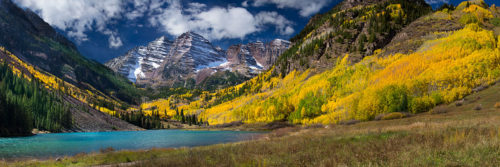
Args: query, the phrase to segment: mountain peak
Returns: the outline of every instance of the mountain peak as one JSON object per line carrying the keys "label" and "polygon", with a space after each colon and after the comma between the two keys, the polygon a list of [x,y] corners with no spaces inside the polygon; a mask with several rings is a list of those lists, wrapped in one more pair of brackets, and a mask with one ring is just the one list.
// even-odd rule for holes
{"label": "mountain peak", "polygon": [[154,41],[171,41],[167,38],[169,37],[167,37],[163,35],[164,36],[160,36],[160,37],[155,39]]}
{"label": "mountain peak", "polygon": [[153,41],[146,47],[138,47],[125,55],[114,59],[107,63],[107,66],[125,76],[138,85],[155,87],[162,86],[173,86],[182,84],[185,88],[187,82],[194,78],[195,84],[199,83],[219,71],[225,71],[227,70],[241,74],[247,77],[254,76],[262,71],[267,69],[276,61],[277,57],[289,47],[289,42],[281,39],[274,40],[268,43],[264,43],[260,41],[254,43],[233,45],[226,51],[219,47],[211,44],[209,40],[198,34],[191,31],[182,34],[172,42],[167,37],[162,36]]}
{"label": "mountain peak", "polygon": [[290,45],[290,42],[282,39],[274,39],[271,43],[274,45]]}
{"label": "mountain peak", "polygon": [[179,36],[179,38],[186,37],[196,37],[205,39],[205,37],[199,34],[192,31],[188,31],[184,33]]}

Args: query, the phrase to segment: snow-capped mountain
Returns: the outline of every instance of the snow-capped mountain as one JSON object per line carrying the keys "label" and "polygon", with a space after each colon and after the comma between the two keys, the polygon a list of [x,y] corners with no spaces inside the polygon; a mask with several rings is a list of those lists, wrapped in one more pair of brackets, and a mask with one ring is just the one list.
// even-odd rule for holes
{"label": "snow-capped mountain", "polygon": [[210,41],[198,34],[191,32],[186,32],[178,37],[172,42],[165,37],[161,37],[153,41],[146,46],[140,46],[131,50],[126,54],[109,61],[105,65],[117,72],[127,77],[133,82],[140,86],[149,87],[172,86],[188,86],[196,85],[220,71],[230,71],[241,75],[250,78],[267,69],[274,63],[278,56],[288,48],[290,44],[288,41],[277,39],[269,43],[257,42],[244,45],[241,44],[232,46],[226,51],[218,47],[213,46]]}
{"label": "snow-capped mountain", "polygon": [[224,52],[219,48],[215,47],[206,39],[200,35],[192,32],[187,32],[178,37],[173,43],[171,51],[166,57],[158,70],[155,71],[152,76],[143,82],[137,84],[152,85],[153,87],[162,86],[181,86],[192,85],[206,78],[200,78],[198,75],[201,70],[217,67],[227,62]]}
{"label": "snow-capped mountain", "polygon": [[140,46],[135,48],[131,50],[126,54],[120,57],[115,58],[104,64],[105,65],[126,77],[133,82],[141,79],[145,79],[147,75],[145,74],[150,74],[159,68],[170,51],[172,46],[173,42],[169,40],[164,36],[163,36],[151,42],[146,46]]}

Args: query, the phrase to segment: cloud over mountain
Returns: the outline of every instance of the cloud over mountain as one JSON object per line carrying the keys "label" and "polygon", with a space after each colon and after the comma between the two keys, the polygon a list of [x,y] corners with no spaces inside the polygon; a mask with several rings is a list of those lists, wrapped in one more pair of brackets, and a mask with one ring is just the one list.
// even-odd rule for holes
{"label": "cloud over mountain", "polygon": [[75,39],[79,42],[87,41],[88,40],[86,32],[90,30],[95,30],[109,36],[110,40],[110,47],[117,47],[121,46],[121,39],[116,34],[118,33],[109,31],[108,25],[111,19],[121,17],[123,1],[119,0],[14,0],[20,5],[36,12],[48,23],[62,30],[66,31],[68,36]]}
{"label": "cloud over mountain", "polygon": [[[179,0],[14,0],[19,5],[32,10],[41,15],[42,18],[50,24],[62,30],[66,31],[68,36],[79,42],[88,41],[87,33],[90,31],[96,31],[109,36],[109,48],[118,48],[123,45],[118,31],[112,28],[117,21],[122,20],[134,20],[147,19],[148,26],[154,27],[171,35],[177,36],[187,31],[194,31],[203,35],[212,40],[245,38],[247,35],[269,29],[275,29],[276,32],[282,35],[289,35],[296,31],[292,27],[294,23],[278,13],[273,11],[263,11],[252,13],[245,8],[241,7],[235,7],[229,5],[225,7],[217,6],[208,7],[207,4],[195,2],[184,4]],[[306,9],[301,9],[301,13],[307,14],[317,10],[313,7],[309,5]],[[264,3],[259,0],[254,2],[254,5]],[[284,5],[285,8],[291,5]]]}
{"label": "cloud over mountain", "polygon": [[160,6],[168,6],[165,8],[157,8],[151,15],[149,22],[154,26],[159,26],[163,28],[163,30],[173,35],[179,35],[187,31],[195,31],[205,36],[210,39],[239,38],[243,38],[249,34],[261,31],[269,26],[274,27],[279,34],[287,35],[293,33],[292,22],[288,20],[283,16],[275,12],[260,12],[254,15],[245,8],[228,6],[228,7],[217,7],[207,8],[206,4],[196,3],[191,3],[186,7],[182,6],[181,2],[177,0],[170,0]]}
{"label": "cloud over mountain", "polygon": [[[314,14],[319,12],[322,8],[328,5],[332,0],[253,0],[253,6],[258,7],[263,6],[269,4],[274,4],[279,8],[289,8],[298,9],[301,16],[305,17],[310,16]],[[242,3],[243,6],[247,5],[248,6],[249,1],[246,1]]]}

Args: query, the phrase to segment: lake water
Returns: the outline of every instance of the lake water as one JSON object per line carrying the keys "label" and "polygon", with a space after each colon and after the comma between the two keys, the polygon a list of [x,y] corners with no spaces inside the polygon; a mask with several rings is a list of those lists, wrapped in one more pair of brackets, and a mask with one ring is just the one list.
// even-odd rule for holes
{"label": "lake water", "polygon": [[104,132],[59,133],[49,134],[41,134],[29,137],[9,138],[0,138],[0,159],[5,158],[35,158],[54,157],[67,155],[69,156],[84,152],[86,153],[97,152],[101,149],[111,147],[118,151],[123,149],[130,150],[157,148],[166,148],[189,147],[216,144],[220,143],[233,142],[252,139],[257,137],[261,132],[227,131],[196,131],[174,130],[149,130],[147,131],[126,131]]}

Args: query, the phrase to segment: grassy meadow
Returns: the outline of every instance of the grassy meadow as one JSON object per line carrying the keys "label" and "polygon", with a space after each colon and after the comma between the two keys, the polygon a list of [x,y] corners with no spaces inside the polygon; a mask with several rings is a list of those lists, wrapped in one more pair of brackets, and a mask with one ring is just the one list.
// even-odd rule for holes
{"label": "grassy meadow", "polygon": [[430,112],[414,115],[407,118],[388,120],[361,122],[353,125],[332,125],[321,127],[301,127],[278,129],[258,139],[250,141],[190,148],[170,149],[157,149],[138,151],[118,151],[104,150],[99,153],[81,154],[71,157],[47,160],[33,160],[14,162],[0,162],[0,166],[146,166],[403,166],[499,166],[500,159],[500,83],[484,90],[468,96],[463,100],[449,105],[436,107]]}

